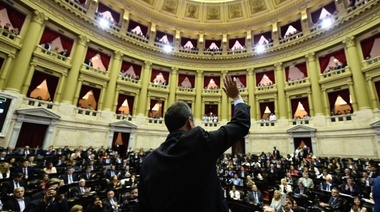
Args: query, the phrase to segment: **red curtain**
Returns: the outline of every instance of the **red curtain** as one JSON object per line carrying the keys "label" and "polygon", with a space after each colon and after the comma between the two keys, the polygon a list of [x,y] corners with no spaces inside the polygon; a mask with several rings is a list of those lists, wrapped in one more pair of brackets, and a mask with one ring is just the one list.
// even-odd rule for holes
{"label": "red curtain", "polygon": [[156,34],[156,40],[160,40],[164,35],[166,35],[170,44],[174,43],[173,42],[173,35],[163,32],[159,31],[157,31]]}
{"label": "red curtain", "polygon": [[255,73],[256,75],[256,85],[258,85],[262,79],[265,73],[266,72],[259,72]]}
{"label": "red curtain", "polygon": [[50,42],[54,40],[58,37],[60,37],[63,48],[68,50],[68,54],[66,55],[70,55],[73,43],[73,40],[51,29],[47,27],[45,27],[43,34],[40,41],[40,44],[44,44],[48,42]]}
{"label": "red curtain", "polygon": [[187,45],[185,44],[189,41],[191,41],[191,42],[196,49],[197,47],[198,40],[196,39],[194,39],[183,37],[181,39],[181,46]]}
{"label": "red curtain", "polygon": [[120,14],[107,6],[100,2],[99,2],[97,10],[97,12],[102,13],[108,11],[110,12],[114,20],[114,22],[119,23],[120,18]]}
{"label": "red curtain", "polygon": [[161,71],[161,72],[163,76],[166,81],[166,85],[170,84],[169,83],[169,78],[170,80],[169,73],[170,72]]}
{"label": "red curtain", "polygon": [[95,55],[99,53],[99,52],[91,48],[88,48],[87,51],[85,59],[85,61],[88,61],[94,57]]}
{"label": "red curtain", "polygon": [[344,49],[342,49],[328,54],[324,56],[320,57],[319,58],[320,70],[322,74],[327,67],[329,63],[330,59],[332,56],[334,57],[342,63],[346,63],[346,59]]}
{"label": "red curtain", "polygon": [[274,84],[275,84],[275,80],[274,71],[275,70],[269,71],[263,73],[266,74],[268,77],[273,83]]}
{"label": "red curtain", "polygon": [[206,104],[205,107],[205,111],[206,115],[210,115],[210,113],[211,113],[216,116],[218,115],[218,105],[208,104]]}
{"label": "red curtain", "polygon": [[262,102],[264,103],[260,103],[260,113],[261,111],[260,120],[264,114],[266,108],[268,105],[268,107],[271,112],[271,113],[275,113],[275,111],[274,102]]}
{"label": "red curtain", "polygon": [[323,8],[323,7],[311,13],[311,17],[312,21],[314,24],[318,23],[321,12]]}
{"label": "red curtain", "polygon": [[221,40],[205,40],[205,47],[206,49],[209,48],[212,43],[215,43],[218,48],[222,48],[221,44]]}
{"label": "red curtain", "polygon": [[179,76],[178,85],[179,85],[184,81],[186,77],[188,78],[191,84],[191,87],[194,88],[195,86],[195,76],[193,75],[179,74]]}
{"label": "red curtain", "polygon": [[132,62],[124,61],[123,59],[121,70],[126,71],[132,66],[136,75],[136,76],[140,76],[141,75],[141,71],[142,67],[140,65],[131,63]]}
{"label": "red curtain", "polygon": [[353,112],[353,110],[352,106],[350,102],[350,94],[348,89],[343,89],[345,90],[342,90],[331,92],[328,93],[330,108],[331,112],[335,107],[335,102],[338,96],[341,96],[343,100],[347,102],[347,104],[351,106],[351,112]]}
{"label": "red curtain", "polygon": [[100,58],[102,62],[106,69],[107,71],[109,68],[110,58],[111,57],[103,53],[99,52]]}
{"label": "red curtain", "polygon": [[54,98],[56,90],[58,84],[59,78],[52,75],[47,74],[42,72],[36,71],[35,71],[31,82],[29,87],[28,90],[27,96],[30,97],[31,92],[35,89],[36,89],[38,85],[40,85],[45,79],[47,84],[47,85],[51,100],[54,100]]}
{"label": "red curtain", "polygon": [[375,82],[375,85],[377,94],[378,102],[380,102],[380,81],[376,81],[378,82]]}
{"label": "red curtain", "polygon": [[41,84],[46,78],[46,74],[43,73],[38,71],[35,71],[33,75],[33,76],[32,80],[28,89],[28,93],[27,95],[29,98],[31,93],[35,88],[36,90],[37,86]]}
{"label": "red curtain", "polygon": [[80,99],[87,94],[87,92],[91,91],[92,90],[94,98],[96,102],[97,103],[95,108],[92,109],[97,110],[98,104],[99,103],[100,89],[85,85],[82,85],[80,93],[78,100],[78,105],[80,100]]}
{"label": "red curtain", "polygon": [[150,101],[150,105],[149,110],[150,112],[152,110],[156,103],[158,103],[158,100],[151,99]]}
{"label": "red curtain", "polygon": [[28,145],[32,148],[39,147],[41,148],[43,144],[44,139],[48,126],[48,125],[37,124],[24,122],[23,121],[19,135],[17,140],[16,147],[24,147]]}
{"label": "red curtain", "polygon": [[335,2],[333,0],[332,2],[324,7],[329,13],[334,14],[336,10]]}
{"label": "red curtain", "polygon": [[310,115],[310,111],[308,102],[308,98],[306,97],[303,98],[291,99],[292,115],[293,118],[295,112],[296,112],[298,105],[299,101],[302,104],[305,110],[308,114],[309,115]]}
{"label": "red curtain", "polygon": [[288,81],[289,79],[289,66],[285,67],[285,77],[286,77],[285,81]]}
{"label": "red curtain", "polygon": [[141,30],[144,36],[145,35],[146,35],[148,31],[148,27],[143,25],[140,23],[134,21],[130,19],[129,22],[128,26],[128,30],[129,32],[135,28],[135,27],[140,26]]}
{"label": "red curtain", "polygon": [[281,36],[284,37],[286,32],[291,24],[291,26],[292,26],[300,32],[302,32],[302,29],[300,20],[297,20],[293,22],[280,27],[281,32]]}
{"label": "red curtain", "polygon": [[237,40],[244,48],[245,44],[245,38],[236,38],[234,39],[230,39],[229,42],[229,48],[232,48]]}
{"label": "red curtain", "polygon": [[307,64],[305,63],[300,63],[302,64],[298,64],[294,65],[306,76],[304,77],[308,77],[307,68]]}
{"label": "red curtain", "polygon": [[371,57],[370,53],[373,47],[374,43],[374,41],[378,38],[380,38],[380,33],[378,34],[377,34],[369,38],[365,39],[361,41],[361,46],[363,57],[364,59],[368,57]]}
{"label": "red curtain", "polygon": [[[14,28],[18,28],[21,33],[21,31],[22,27],[25,20],[25,15],[14,8],[2,2],[0,2],[0,10],[6,8],[9,20],[10,20],[11,24]],[[3,26],[7,23],[3,23],[1,25]]]}
{"label": "red curtain", "polygon": [[88,1],[86,0],[80,0],[78,1],[82,4],[84,4]]}
{"label": "red curtain", "polygon": [[245,87],[247,86],[246,81],[246,75],[235,75],[237,76],[232,76],[238,78]]}
{"label": "red curtain", "polygon": [[59,78],[52,75],[46,74],[46,79],[47,85],[49,92],[51,100],[53,101],[54,99],[55,94],[57,87],[59,79]]}
{"label": "red curtain", "polygon": [[135,98],[134,96],[125,95],[123,94],[119,94],[118,98],[118,102],[116,110],[117,115],[118,114],[122,113],[119,111],[118,110],[122,105],[125,100],[127,100],[129,109],[130,115],[133,115],[134,97]]}
{"label": "red curtain", "polygon": [[150,82],[154,82],[153,81],[156,77],[161,71],[156,69],[152,69],[151,75],[151,79]]}
{"label": "red curtain", "polygon": [[206,87],[209,83],[211,79],[213,79],[215,83],[218,87],[219,89],[220,87],[220,76],[204,76],[204,86]]}
{"label": "red curtain", "polygon": [[254,45],[256,45],[259,41],[261,37],[262,36],[263,36],[268,40],[272,38],[272,32],[270,31],[266,32],[260,34],[254,35]]}
{"label": "red curtain", "polygon": [[293,138],[294,142],[294,147],[295,149],[299,147],[300,146],[302,142],[308,147],[309,147],[312,153],[313,150],[312,149],[311,138],[309,137],[295,137]]}

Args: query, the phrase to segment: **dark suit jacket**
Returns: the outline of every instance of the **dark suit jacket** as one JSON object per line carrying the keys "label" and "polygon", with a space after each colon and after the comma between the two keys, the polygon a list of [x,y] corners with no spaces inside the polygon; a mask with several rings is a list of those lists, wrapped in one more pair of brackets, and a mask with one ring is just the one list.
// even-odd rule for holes
{"label": "dark suit jacket", "polygon": [[27,208],[23,211],[26,212],[43,212],[41,211],[48,212],[68,212],[69,210],[68,204],[66,198],[65,198],[60,202],[56,199],[51,203],[48,205],[41,199],[37,199],[30,202],[29,207],[25,207]]}
{"label": "dark suit jacket", "polygon": [[[6,195],[7,194],[15,192],[14,191],[15,186],[14,188],[14,186],[13,179],[10,179],[10,180],[3,183],[2,188],[2,195]],[[20,187],[24,187],[25,190],[27,190],[27,185],[25,181],[23,180],[22,179],[19,183]]]}
{"label": "dark suit jacket", "polygon": [[342,197],[338,196],[335,200],[333,199],[335,198],[331,197],[330,198],[327,204],[328,204],[330,208],[334,211],[338,211],[337,212],[342,210],[344,201]]}
{"label": "dark suit jacket", "polygon": [[[65,184],[68,184],[68,176],[65,172],[65,174],[61,175],[61,179],[63,179]],[[74,182],[78,181],[78,178],[76,174],[74,172],[72,175],[72,178]]]}
{"label": "dark suit jacket", "polygon": [[374,209],[374,211],[380,211],[380,176],[379,176],[375,178],[373,182],[373,187],[372,191],[373,195],[373,198],[375,202]]}
{"label": "dark suit jacket", "polygon": [[[17,200],[15,199],[17,198],[12,197],[11,199],[4,203],[3,210],[20,211],[20,208]],[[29,201],[30,202],[28,198],[24,198],[25,206],[26,209],[29,205]]]}
{"label": "dark suit jacket", "polygon": [[[105,199],[102,201],[103,205],[104,211],[109,212],[113,212],[113,209],[111,204],[109,200],[107,199]],[[113,198],[115,202],[118,202],[116,198]]]}
{"label": "dark suit jacket", "polygon": [[[254,193],[252,191],[248,193],[246,199],[247,197],[247,201],[255,203]],[[257,195],[260,206],[261,205],[263,204],[263,197],[260,191],[257,191]]]}
{"label": "dark suit jacket", "polygon": [[[78,197],[82,196],[82,194],[79,186],[77,186],[71,189],[71,197]],[[84,187],[86,189],[89,187]]]}
{"label": "dark suit jacket", "polygon": [[234,118],[226,125],[217,130],[208,132],[200,127],[195,127],[188,131],[184,131],[178,130],[170,133],[164,143],[146,157],[142,165],[139,186],[139,212],[195,212],[219,212],[228,211],[225,202],[216,170],[216,161],[222,154],[236,142],[243,138],[248,133],[250,126],[249,106],[243,103],[240,103],[235,106]]}

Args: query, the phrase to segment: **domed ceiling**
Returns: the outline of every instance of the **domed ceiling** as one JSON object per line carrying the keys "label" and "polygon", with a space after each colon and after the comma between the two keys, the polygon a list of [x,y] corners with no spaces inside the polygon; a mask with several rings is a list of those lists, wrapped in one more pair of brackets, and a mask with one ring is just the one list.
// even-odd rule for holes
{"label": "domed ceiling", "polygon": [[275,23],[289,20],[292,21],[307,16],[307,9],[316,9],[333,0],[320,0],[316,1],[308,0],[117,0],[128,14],[127,18],[131,18],[135,20],[144,20],[149,23],[153,22],[159,26],[170,28],[174,30],[193,30],[205,32],[205,33],[214,31],[223,32],[254,30],[255,27],[270,26]]}

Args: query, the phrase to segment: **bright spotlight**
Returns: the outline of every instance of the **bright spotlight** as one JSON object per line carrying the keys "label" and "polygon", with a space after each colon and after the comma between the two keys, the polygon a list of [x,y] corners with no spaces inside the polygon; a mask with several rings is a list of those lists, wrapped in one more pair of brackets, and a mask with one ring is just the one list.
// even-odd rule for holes
{"label": "bright spotlight", "polygon": [[266,48],[263,44],[258,44],[255,49],[257,53],[264,53]]}
{"label": "bright spotlight", "polygon": [[100,18],[99,20],[99,24],[101,28],[108,28],[109,26],[109,21],[103,18]]}
{"label": "bright spotlight", "polygon": [[163,48],[164,52],[169,53],[172,51],[172,47],[169,45],[164,45]]}
{"label": "bright spotlight", "polygon": [[333,20],[330,18],[325,18],[322,22],[321,24],[322,28],[326,29],[330,28],[333,24]]}

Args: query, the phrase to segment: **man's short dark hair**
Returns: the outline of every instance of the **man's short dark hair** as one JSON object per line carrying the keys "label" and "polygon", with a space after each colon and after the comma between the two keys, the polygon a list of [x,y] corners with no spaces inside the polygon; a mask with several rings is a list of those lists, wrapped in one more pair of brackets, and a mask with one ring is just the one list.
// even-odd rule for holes
{"label": "man's short dark hair", "polygon": [[179,101],[170,106],[165,114],[164,121],[165,119],[165,124],[170,133],[174,131],[177,130],[183,126],[189,118],[193,118],[193,115],[190,108],[187,103],[186,103],[182,101]]}

